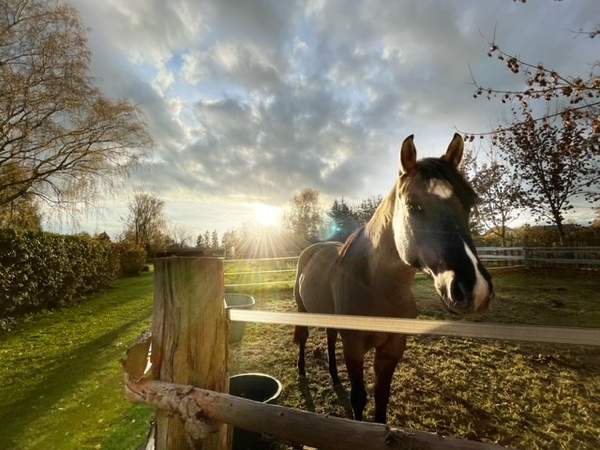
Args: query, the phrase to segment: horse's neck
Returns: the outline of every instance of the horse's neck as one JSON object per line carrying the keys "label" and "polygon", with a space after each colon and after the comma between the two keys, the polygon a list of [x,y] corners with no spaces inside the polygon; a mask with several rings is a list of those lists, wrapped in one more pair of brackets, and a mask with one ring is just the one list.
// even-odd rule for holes
{"label": "horse's neck", "polygon": [[409,289],[415,274],[415,270],[401,260],[396,249],[392,224],[396,198],[396,189],[394,188],[382,201],[370,221],[366,224],[364,232],[365,237],[369,242],[369,251],[367,255],[368,260],[369,276],[374,286],[388,286],[392,289]]}

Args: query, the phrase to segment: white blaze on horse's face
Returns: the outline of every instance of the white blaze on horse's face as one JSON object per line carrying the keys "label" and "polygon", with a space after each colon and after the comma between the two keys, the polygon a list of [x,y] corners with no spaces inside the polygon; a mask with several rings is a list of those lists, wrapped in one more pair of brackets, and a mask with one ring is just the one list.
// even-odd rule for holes
{"label": "white blaze on horse's face", "polygon": [[480,270],[477,258],[473,253],[467,243],[464,243],[465,252],[473,265],[474,273],[475,271],[476,281],[473,290],[473,307],[476,312],[485,310],[489,304],[489,301],[492,294],[490,283],[485,279]]}
{"label": "white blaze on horse's face", "polygon": [[443,199],[449,199],[453,194],[452,186],[445,180],[431,179],[428,185],[428,192],[433,195],[437,196]]}

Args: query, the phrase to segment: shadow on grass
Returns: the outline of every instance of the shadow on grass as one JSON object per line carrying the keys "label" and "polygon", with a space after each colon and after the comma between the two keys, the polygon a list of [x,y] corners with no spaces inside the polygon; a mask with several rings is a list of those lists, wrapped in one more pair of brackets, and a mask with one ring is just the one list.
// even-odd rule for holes
{"label": "shadow on grass", "polygon": [[314,400],[310,391],[310,388],[308,380],[305,376],[298,376],[298,388],[301,395],[305,402],[305,407],[304,409],[308,411],[315,412],[315,407]]}
{"label": "shadow on grass", "polygon": [[122,307],[132,302],[139,301],[141,297],[152,294],[152,273],[139,276],[119,279],[114,285],[85,297],[74,303],[41,310],[27,314],[23,314],[14,316],[15,323],[8,329],[0,329],[0,342],[17,337],[21,334],[25,333],[40,326],[40,321],[49,320],[56,322],[56,318],[64,314],[67,320],[71,314],[88,313],[98,317],[102,316],[105,311],[118,307]]}
{"label": "shadow on grass", "polygon": [[[37,419],[44,415],[56,403],[62,399],[80,382],[87,378],[98,363],[98,359],[100,355],[106,360],[107,353],[101,354],[116,340],[131,327],[150,317],[151,311],[144,311],[143,313],[93,340],[79,347],[47,374],[41,382],[31,388],[24,397],[7,405],[0,410],[0,423],[3,423],[3,429],[0,435],[0,448],[15,448],[18,436],[22,433]],[[122,353],[121,349],[115,348],[110,354]]]}
{"label": "shadow on grass", "polygon": [[338,383],[332,386],[337,398],[338,404],[341,405],[344,410],[345,416],[347,418],[353,419],[354,417],[349,395],[347,390],[342,383]]}

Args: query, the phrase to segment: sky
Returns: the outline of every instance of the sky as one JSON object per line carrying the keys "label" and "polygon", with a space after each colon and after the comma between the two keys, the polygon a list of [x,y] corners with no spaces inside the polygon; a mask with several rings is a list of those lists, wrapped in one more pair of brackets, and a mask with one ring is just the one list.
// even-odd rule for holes
{"label": "sky", "polygon": [[[595,27],[600,16],[600,3],[596,0],[531,0],[524,4],[510,0],[434,1],[374,1],[148,0],[72,0],[88,30],[94,82],[110,98],[131,100],[143,114],[154,143],[141,162],[116,191],[102,196],[74,223],[48,216],[47,227],[59,231],[107,232],[115,237],[121,230],[133,192],[152,191],[165,200],[168,220],[194,234],[205,229],[223,231],[254,220],[258,204],[283,208],[294,193],[308,187],[320,190],[324,204],[342,195],[349,202],[387,193],[398,175],[398,149],[403,139],[413,133],[419,157],[442,155],[455,131],[486,131],[508,119],[511,113],[503,105],[473,98],[472,75],[482,84],[504,89],[523,85],[522,81],[486,55],[493,34],[501,48],[534,63],[540,62],[565,74],[587,73],[597,57],[597,42],[573,32]],[[591,208],[578,207],[571,219],[582,222],[592,216]]]}

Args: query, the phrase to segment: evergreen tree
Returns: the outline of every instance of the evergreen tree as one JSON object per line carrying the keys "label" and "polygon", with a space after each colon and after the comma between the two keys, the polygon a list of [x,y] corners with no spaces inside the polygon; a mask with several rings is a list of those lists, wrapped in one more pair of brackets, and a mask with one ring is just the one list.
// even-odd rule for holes
{"label": "evergreen tree", "polygon": [[340,241],[345,241],[350,234],[361,225],[360,224],[358,219],[353,211],[342,198],[339,201],[335,199],[327,214],[332,221],[332,227],[330,239]]}
{"label": "evergreen tree", "polygon": [[202,233],[199,233],[196,240],[196,247],[200,249],[206,248],[205,247],[205,242]]}
{"label": "evergreen tree", "polygon": [[211,238],[211,246],[212,250],[216,252],[219,251],[219,243],[218,234],[216,230],[215,229],[212,233]]}

